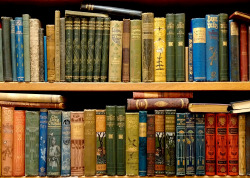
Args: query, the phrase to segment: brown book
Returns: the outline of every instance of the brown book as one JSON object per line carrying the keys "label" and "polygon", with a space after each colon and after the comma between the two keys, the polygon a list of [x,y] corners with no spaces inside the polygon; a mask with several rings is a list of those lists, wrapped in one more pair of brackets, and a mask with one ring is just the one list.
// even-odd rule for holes
{"label": "brown book", "polygon": [[188,110],[191,112],[207,112],[205,113],[210,112],[217,113],[224,112],[224,113],[228,112],[228,108],[229,106],[228,104],[224,104],[210,103],[190,103],[188,107]]}
{"label": "brown book", "polygon": [[248,62],[247,45],[247,28],[246,24],[241,24],[240,27],[240,80],[243,81],[248,81]]}
{"label": "brown book", "polygon": [[236,11],[234,13],[230,15],[229,19],[235,19],[240,20],[246,22],[250,22],[250,15],[242,12]]}
{"label": "brown book", "polygon": [[166,92],[133,92],[133,98],[136,99],[153,98],[193,98],[193,92],[176,91],[170,91]]}
{"label": "brown book", "polygon": [[40,108],[57,109],[64,109],[65,107],[64,103],[43,103],[27,102],[11,101],[0,101],[0,106],[13,107],[19,107],[36,108]]}
{"label": "brown book", "polygon": [[14,122],[13,127],[14,125],[13,144],[13,164],[12,162],[13,168],[13,176],[24,176],[25,174],[25,110],[15,110],[14,113]]}
{"label": "brown book", "polygon": [[48,76],[47,74],[48,82],[54,82],[55,80],[55,25],[46,25],[46,29],[47,43],[47,70]]}
{"label": "brown book", "polygon": [[12,176],[12,172],[13,168],[12,166],[13,150],[13,121],[14,107],[2,107],[2,169],[2,176]]}
{"label": "brown book", "polygon": [[148,114],[147,117],[147,175],[150,176],[154,176],[155,170],[155,115],[153,114]]}
{"label": "brown book", "polygon": [[130,56],[130,19],[123,19],[123,29],[122,52],[122,81],[124,82],[128,82],[130,81],[129,77],[130,73],[129,75],[130,68],[129,66]]}
{"label": "brown book", "polygon": [[248,25],[248,30],[247,28],[248,33],[247,37],[248,37],[247,41],[248,39],[248,52],[247,50],[248,54],[248,78],[250,82],[250,25]]}
{"label": "brown book", "polygon": [[146,110],[165,109],[169,109],[173,108],[178,109],[188,109],[189,99],[185,98],[152,98],[150,99],[127,99],[127,110]]}

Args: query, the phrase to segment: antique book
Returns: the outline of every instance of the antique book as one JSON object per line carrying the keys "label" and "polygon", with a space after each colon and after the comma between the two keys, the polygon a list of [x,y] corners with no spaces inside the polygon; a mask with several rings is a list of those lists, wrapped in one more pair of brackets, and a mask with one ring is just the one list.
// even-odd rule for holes
{"label": "antique book", "polygon": [[47,140],[47,176],[60,176],[61,174],[61,150],[62,130],[62,111],[60,110],[48,110],[48,121]]}
{"label": "antique book", "polygon": [[80,19],[79,17],[75,17],[73,21],[73,55],[72,76],[72,81],[75,82],[79,82],[80,66]]}
{"label": "antique book", "polygon": [[55,50],[55,82],[60,82],[60,66],[61,68],[60,61],[61,63],[60,54],[60,49],[61,51],[60,46],[60,12],[61,11],[57,10],[55,12],[55,18],[54,20],[55,24],[54,29],[55,27],[55,44],[54,42],[55,48],[54,46]]}
{"label": "antique book", "polygon": [[[2,154],[2,108],[0,105],[0,144],[1,142],[0,147],[1,152]],[[2,155],[1,153],[0,156],[0,175],[2,175]]]}
{"label": "antique book", "polygon": [[83,111],[78,112],[72,111],[70,112],[71,124],[71,167],[71,176],[83,176],[84,174],[84,116]]}
{"label": "antique book", "polygon": [[44,39],[43,41],[44,35],[44,30],[43,28],[39,28],[39,68],[40,66],[39,71],[39,82],[44,82]]}
{"label": "antique book", "polygon": [[154,176],[155,174],[155,115],[153,114],[147,114],[147,176]]}
{"label": "antique book", "polygon": [[225,104],[211,103],[190,103],[188,106],[188,110],[191,112],[206,112],[204,113],[210,112],[214,112],[218,113],[223,112],[225,113],[229,111],[228,110],[229,104]]}
{"label": "antique book", "polygon": [[139,111],[139,176],[147,176],[147,111]]}
{"label": "antique book", "polygon": [[60,109],[64,109],[65,107],[64,103],[40,103],[26,102],[10,101],[0,101],[0,106],[20,107],[37,108],[43,108]]}
{"label": "antique book", "polygon": [[250,15],[239,11],[235,11],[234,13],[230,15],[229,19],[235,19],[245,22],[250,22]]}
{"label": "antique book", "polygon": [[72,82],[72,72],[73,54],[73,18],[69,16],[65,18],[65,81],[68,82]]}
{"label": "antique book", "polygon": [[239,175],[244,176],[242,175],[246,175],[246,115],[244,114],[240,114],[238,115],[239,129],[239,154],[238,152],[239,156]]}
{"label": "antique book", "polygon": [[87,37],[88,31],[88,22],[87,18],[81,18],[80,31],[80,56],[81,54],[79,63],[80,65],[80,72],[79,76],[80,82],[85,82],[86,80],[87,64],[87,52],[88,46],[87,41],[88,41]]}
{"label": "antique book", "polygon": [[189,73],[188,67],[189,69],[189,48],[187,45],[185,48],[185,82],[189,82],[189,74],[188,71]]}
{"label": "antique book", "polygon": [[159,92],[148,92],[144,91],[146,92],[133,92],[133,98],[136,99],[153,98],[193,98],[193,92],[189,91],[175,91]]}
{"label": "antique book", "polygon": [[85,176],[95,176],[96,174],[96,110],[89,110],[85,109],[84,112],[84,156]]}
{"label": "antique book", "polygon": [[[249,140],[250,136],[250,122],[245,122],[245,151],[246,157],[245,155],[246,163],[246,175],[250,175],[250,144]],[[250,118],[250,114],[248,113],[246,113],[246,120],[249,120]],[[240,161],[241,160],[238,160],[238,164]],[[240,131],[238,127],[238,132]]]}
{"label": "antique book", "polygon": [[16,82],[17,80],[16,67],[17,69],[16,64],[16,46],[15,42],[16,44],[15,39],[15,20],[11,19],[10,22],[10,30],[11,46],[11,56],[12,70],[13,82]]}
{"label": "antique book", "polygon": [[69,10],[65,10],[65,14],[66,18],[68,16],[74,16],[89,17],[108,17],[108,14],[94,13],[88,12],[74,11]]}
{"label": "antique book", "polygon": [[142,13],[142,82],[153,82],[154,80],[154,13],[150,12],[148,13]]}
{"label": "antique book", "polygon": [[26,125],[25,132],[25,176],[38,176],[39,162],[39,116],[39,111],[26,111],[26,116],[25,121]]}
{"label": "antique book", "polygon": [[193,35],[190,31],[190,33],[188,33],[188,80],[189,82],[193,82]]}
{"label": "antique book", "polygon": [[242,109],[230,110],[230,113],[246,113],[250,112],[250,108],[244,108]]}
{"label": "antique book", "polygon": [[15,110],[14,113],[14,117],[13,127],[14,125],[13,132],[13,160],[12,164],[13,166],[13,170],[12,175],[15,176],[24,176],[25,174],[25,111],[23,110]]}
{"label": "antique book", "polygon": [[123,19],[123,26],[122,43],[122,81],[125,82],[129,82],[130,72],[130,29],[130,23],[131,25],[130,19]]}
{"label": "antique book", "polygon": [[63,82],[65,81],[65,57],[66,59],[65,50],[65,42],[66,44],[65,37],[65,18],[63,17],[64,18],[60,18],[60,81]]}
{"label": "antique book", "polygon": [[2,40],[3,42],[2,33],[2,28],[0,28],[0,81],[3,82],[4,81],[3,72],[3,51]]}
{"label": "antique book", "polygon": [[240,81],[248,81],[248,61],[247,44],[248,46],[247,41],[248,41],[247,36],[247,25],[243,23],[242,25],[241,23],[239,28],[240,34]]}
{"label": "antique book", "polygon": [[170,109],[175,108],[182,109],[186,109],[188,108],[189,100],[188,98],[151,98],[147,99],[127,99],[127,110],[145,110],[164,109]]}
{"label": "antique book", "polygon": [[244,100],[242,101],[231,102],[231,104],[230,102],[232,109],[236,110],[241,109],[243,109],[250,108],[250,100]]}
{"label": "antique book", "polygon": [[22,15],[23,21],[23,42],[24,58],[24,78],[25,82],[29,82],[30,80],[30,72],[31,68],[30,63],[30,15],[28,14],[24,14]]}
{"label": "antique book", "polygon": [[47,79],[47,38],[45,35],[43,39],[44,43],[44,82],[45,82],[49,81]]}
{"label": "antique book", "polygon": [[141,73],[142,65],[141,57],[142,53],[142,21],[140,20],[131,20],[130,31],[130,59],[129,63],[130,67],[129,72],[130,78],[130,82],[141,82],[142,72]]}
{"label": "antique book", "polygon": [[55,80],[55,30],[54,25],[46,25],[46,29],[47,43],[47,72],[48,82],[54,82]]}
{"label": "antique book", "polygon": [[139,164],[138,166],[139,160],[139,113],[126,113],[126,175],[131,176],[138,176],[139,170]]}
{"label": "antique book", "polygon": [[[250,44],[250,26],[249,25],[247,30],[248,32],[248,36],[247,34],[248,38],[248,44]],[[248,65],[250,62],[250,45],[248,45],[248,50],[247,48],[248,52]],[[248,74],[250,71],[250,64],[248,67]],[[250,81],[250,73],[248,77]]]}
{"label": "antique book", "polygon": [[12,165],[13,157],[13,123],[14,111],[14,107],[1,107],[2,125],[2,131],[1,154],[1,170],[2,176],[12,176],[13,172],[13,163]]}
{"label": "antique book", "polygon": [[111,82],[121,82],[121,78],[122,60],[122,41],[123,25],[123,21],[118,21],[112,20],[110,23],[110,29],[112,29],[110,32],[110,36],[109,55],[109,70],[108,81]]}

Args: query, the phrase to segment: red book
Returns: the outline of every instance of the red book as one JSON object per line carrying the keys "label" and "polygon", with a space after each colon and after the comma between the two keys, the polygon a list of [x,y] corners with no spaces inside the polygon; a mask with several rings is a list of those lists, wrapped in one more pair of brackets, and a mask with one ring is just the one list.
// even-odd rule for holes
{"label": "red book", "polygon": [[239,174],[238,162],[239,154],[239,150],[238,141],[239,137],[238,126],[238,119],[237,114],[228,114],[227,121],[227,137],[228,143],[227,141],[228,153],[228,157],[227,161],[228,167],[228,175],[230,175],[235,176]]}
{"label": "red book", "polygon": [[23,110],[15,110],[14,113],[14,122],[13,127],[14,125],[13,148],[13,176],[24,176],[25,174],[25,111]]}
{"label": "red book", "polygon": [[240,75],[241,81],[248,81],[248,62],[247,45],[247,29],[246,24],[241,24],[240,27]]}
{"label": "red book", "polygon": [[225,113],[220,113],[216,115],[216,174],[222,176],[227,175],[227,114]]}
{"label": "red book", "polygon": [[205,150],[206,154],[205,161],[206,175],[213,176],[211,175],[215,175],[215,170],[216,152],[216,137],[215,133],[216,123],[216,115],[212,113],[209,113],[205,114]]}
{"label": "red book", "polygon": [[147,175],[150,176],[154,176],[155,170],[155,115],[151,114],[148,114],[147,117]]}

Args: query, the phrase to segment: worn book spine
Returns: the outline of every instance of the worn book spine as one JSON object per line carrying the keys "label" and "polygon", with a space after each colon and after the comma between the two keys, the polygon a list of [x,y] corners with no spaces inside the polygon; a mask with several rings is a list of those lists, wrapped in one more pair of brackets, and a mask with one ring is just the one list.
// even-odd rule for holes
{"label": "worn book spine", "polygon": [[94,63],[93,80],[95,82],[99,82],[100,80],[101,63],[101,59],[102,45],[103,28],[103,18],[99,17],[97,17],[96,20],[96,25],[95,42]]}
{"label": "worn book spine", "polygon": [[55,30],[54,25],[46,25],[46,29],[47,43],[47,72],[48,82],[54,82],[55,80]]}
{"label": "worn book spine", "polygon": [[169,110],[165,110],[165,175],[170,176],[171,176],[175,175],[176,165],[176,133],[175,135],[176,129],[176,110],[174,109],[167,109]]}
{"label": "worn book spine", "polygon": [[126,113],[126,175],[131,176],[138,176],[139,170],[139,164],[138,166],[139,160],[139,113]]}
{"label": "worn book spine", "polygon": [[47,162],[47,137],[48,119],[48,110],[46,109],[40,109],[39,133],[39,173],[38,175],[42,177],[42,176],[46,176],[47,170],[47,166],[46,168]]}
{"label": "worn book spine", "polygon": [[241,24],[240,25],[240,81],[248,81],[248,62],[247,45],[247,25],[243,23]]}
{"label": "worn book spine", "polygon": [[148,12],[150,13],[143,13],[142,16],[142,81],[145,82],[153,82],[154,80],[154,37],[154,13]]}
{"label": "worn book spine", "polygon": [[64,18],[60,18],[60,81],[63,82],[65,81],[65,57],[66,59],[65,52],[65,41],[66,43],[65,38],[65,18],[63,17]]}
{"label": "worn book spine", "polygon": [[130,23],[131,25],[130,19],[123,19],[123,26],[122,43],[123,43],[122,46],[122,81],[125,82],[129,82],[130,73],[130,65],[129,67],[130,61]]}
{"label": "worn book spine", "polygon": [[193,82],[193,35],[190,31],[190,33],[188,33],[188,46],[189,44],[188,49],[188,80],[189,82]]}
{"label": "worn book spine", "polygon": [[39,162],[39,111],[26,111],[26,119],[25,140],[25,176],[38,176]]}
{"label": "worn book spine", "polygon": [[106,154],[106,111],[104,110],[96,110],[96,175],[106,175]]}
{"label": "worn book spine", "polygon": [[110,37],[109,56],[109,72],[108,81],[111,82],[121,82],[121,78],[122,60],[122,41],[123,25],[123,21],[114,21],[114,20],[110,22],[110,29],[112,29],[110,32]]}
{"label": "worn book spine", "polygon": [[188,80],[189,75],[188,72],[189,72],[188,67],[189,69],[189,63],[188,65],[189,59],[188,61],[189,57],[189,48],[187,45],[185,48],[185,82],[189,82],[189,78]]}
{"label": "worn book spine", "polygon": [[30,18],[30,15],[28,14],[24,14],[22,15],[23,21],[23,41],[24,57],[24,68],[25,72],[24,73],[25,77],[24,75],[25,82],[29,82],[30,80],[30,72],[31,68],[30,63],[30,20],[29,22]]}
{"label": "worn book spine", "polygon": [[61,150],[62,130],[62,111],[60,110],[48,110],[48,121],[47,140],[47,176],[60,176],[61,172]]}
{"label": "worn book spine", "polygon": [[238,117],[239,121],[238,119],[239,125],[239,175],[244,176],[242,175],[246,175],[246,115],[244,114],[239,114]]}
{"label": "worn book spine", "polygon": [[84,160],[85,172],[85,176],[95,176],[96,174],[96,133],[96,110],[86,110],[85,108],[84,113],[84,149]]}
{"label": "worn book spine", "polygon": [[[246,158],[246,175],[250,175],[250,142],[248,141],[250,137],[250,122],[245,122],[245,147],[246,151],[245,152],[246,156],[245,160]],[[246,113],[246,120],[249,120],[250,118],[250,114],[248,113]],[[241,160],[238,160],[238,165],[240,161]],[[238,132],[240,131],[238,126]]]}
{"label": "worn book spine", "polygon": [[155,174],[155,115],[153,114],[148,114],[147,117],[147,176],[154,176]]}
{"label": "worn book spine", "polygon": [[44,35],[44,30],[43,28],[39,28],[39,82],[44,82],[44,39],[43,41]]}
{"label": "worn book spine", "polygon": [[80,31],[81,34],[80,35],[80,53],[81,57],[80,55],[80,72],[79,76],[80,82],[86,82],[87,63],[87,57],[88,41],[87,37],[88,27],[88,22],[87,18],[81,18]]}
{"label": "worn book spine", "polygon": [[117,154],[116,158],[117,168],[117,174],[118,176],[122,176],[126,175],[126,138],[125,133],[126,135],[125,124],[125,106],[116,106],[116,144],[116,148]]}
{"label": "worn book spine", "polygon": [[70,135],[71,129],[70,120],[71,122],[70,112],[68,112],[62,111],[62,132],[61,149],[61,176],[70,176],[71,174],[71,167],[70,163],[71,157],[70,149],[71,143],[71,139]]}
{"label": "worn book spine", "polygon": [[139,176],[147,176],[147,111],[139,111]]}
{"label": "worn book spine", "polygon": [[219,81],[229,81],[228,58],[228,14],[225,14],[221,13],[217,16],[219,16]]}
{"label": "worn book spine", "polygon": [[102,52],[101,69],[101,82],[106,82],[108,78],[108,69],[109,53],[109,47],[110,31],[110,19],[111,18],[108,17],[104,18],[104,26],[103,35],[102,48]]}
{"label": "worn book spine", "polygon": [[3,42],[2,33],[2,28],[0,28],[0,81],[3,82],[4,81],[3,72],[3,51],[2,40]]}
{"label": "worn book spine", "polygon": [[141,68],[142,63],[141,59],[142,51],[142,24],[141,20],[131,20],[130,31],[130,67],[130,82],[141,82],[142,72],[141,73],[142,66]]}
{"label": "worn book spine", "polygon": [[15,42],[16,44],[15,39],[15,20],[11,19],[10,21],[11,39],[11,54],[12,70],[13,82],[16,82],[17,80],[16,65],[16,46]]}
{"label": "worn book spine", "polygon": [[71,176],[83,176],[84,174],[84,116],[83,112],[72,112],[71,110],[70,114],[71,122],[71,152],[70,150],[71,155],[70,159],[71,163]]}
{"label": "worn book spine", "polygon": [[73,54],[73,18],[71,17],[66,17],[65,20],[65,53],[65,81],[68,82],[72,82],[72,72]]}
{"label": "worn book spine", "polygon": [[57,10],[55,12],[55,17],[54,22],[55,20],[55,27],[54,25],[55,31],[55,48],[54,46],[55,50],[55,82],[60,82],[60,60],[61,62],[60,57],[60,49],[61,51],[60,46],[60,12],[61,11]]}
{"label": "worn book spine", "polygon": [[75,16],[73,23],[73,57],[72,74],[73,74],[72,79],[73,82],[79,82],[80,66],[80,18],[76,17]]}
{"label": "worn book spine", "polygon": [[56,109],[56,108],[60,109],[64,109],[65,107],[64,103],[39,103],[27,102],[23,102],[7,101],[0,101],[0,105],[2,106],[19,107],[37,108],[51,108]]}
{"label": "worn book spine", "polygon": [[12,163],[13,167],[13,171],[12,176],[24,176],[25,174],[25,111],[23,110],[15,110],[14,113],[14,118],[13,127],[14,125],[13,134],[13,161]]}
{"label": "worn book spine", "polygon": [[181,92],[177,91],[170,91],[166,92],[133,92],[133,99],[137,99],[152,98],[193,98],[193,92],[179,91]]}
{"label": "worn book spine", "polygon": [[12,176],[13,170],[13,166],[12,162],[13,156],[13,121],[14,111],[14,107],[2,107],[2,142],[1,144],[2,148],[1,153],[2,151],[1,158],[1,166],[2,164],[1,170],[2,176]]}
{"label": "worn book spine", "polygon": [[45,35],[43,39],[44,43],[44,81],[47,82],[48,81],[47,78],[47,38]]}

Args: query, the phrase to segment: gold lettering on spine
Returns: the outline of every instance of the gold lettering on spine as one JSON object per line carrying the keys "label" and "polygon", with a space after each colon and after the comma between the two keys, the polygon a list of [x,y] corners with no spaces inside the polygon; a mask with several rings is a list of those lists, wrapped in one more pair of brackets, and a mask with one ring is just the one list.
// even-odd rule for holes
{"label": "gold lettering on spine", "polygon": [[147,124],[145,123],[139,123],[139,137],[146,137],[147,135]]}
{"label": "gold lettering on spine", "polygon": [[206,28],[200,27],[198,28],[194,28],[193,31],[193,43],[206,43]]}

